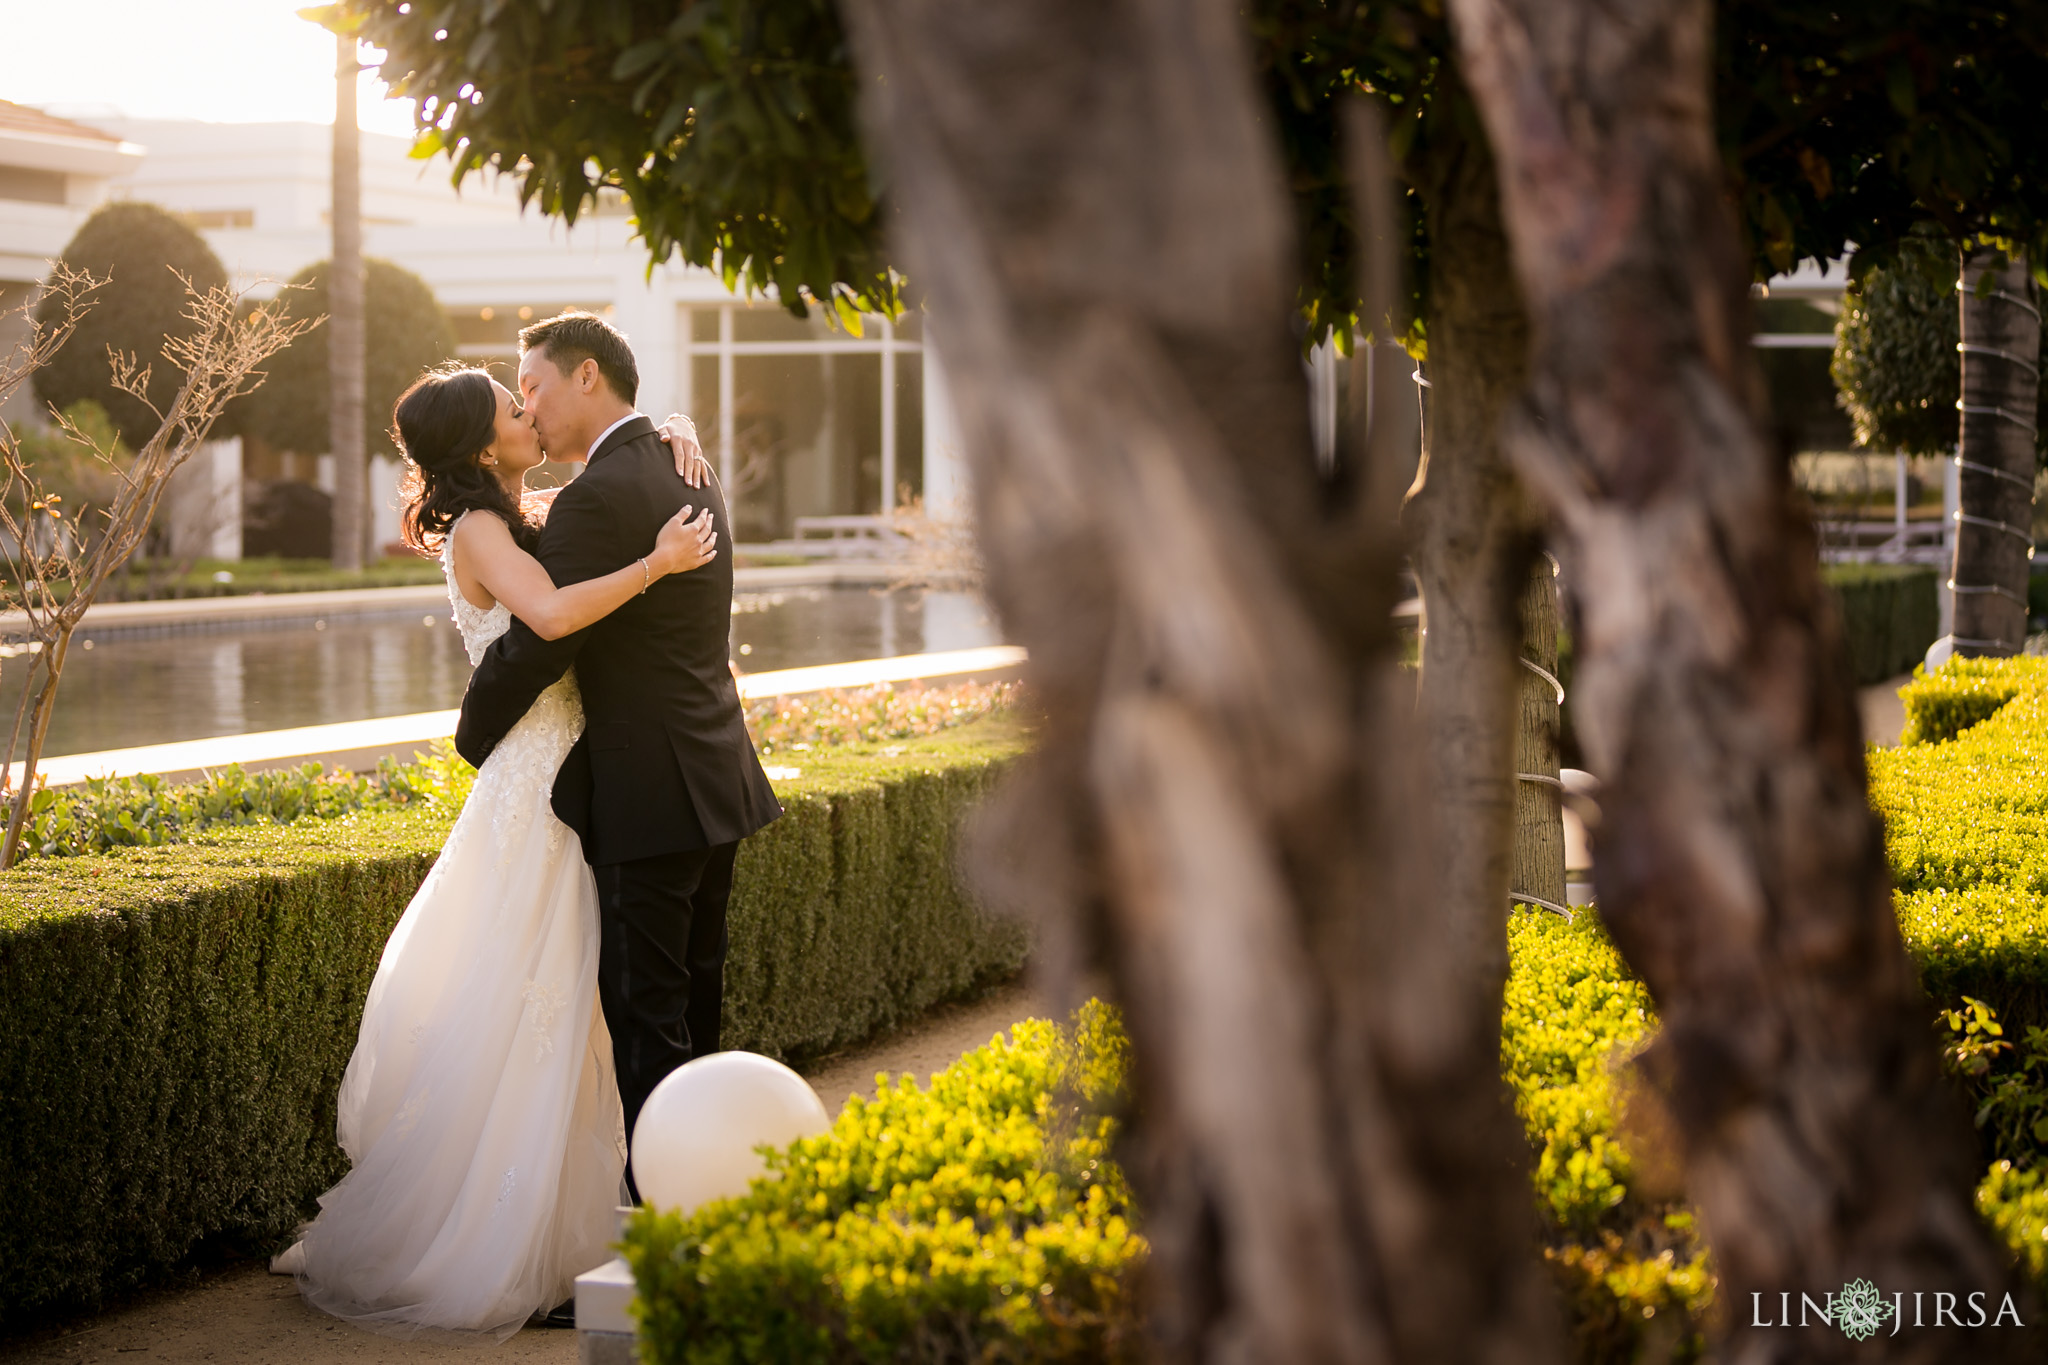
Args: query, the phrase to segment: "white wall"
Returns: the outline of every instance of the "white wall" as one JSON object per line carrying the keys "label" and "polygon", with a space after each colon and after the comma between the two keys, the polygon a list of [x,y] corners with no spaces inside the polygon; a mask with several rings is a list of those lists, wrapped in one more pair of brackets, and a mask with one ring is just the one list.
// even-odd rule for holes
{"label": "white wall", "polygon": [[[459,193],[449,184],[446,160],[413,161],[406,140],[366,133],[363,137],[364,254],[394,261],[424,278],[452,316],[473,318],[489,307],[501,325],[525,310],[540,318],[571,304],[605,311],[632,342],[641,371],[640,408],[656,416],[688,408],[686,356],[679,327],[685,307],[732,298],[712,271],[668,264],[648,272],[646,251],[625,214],[614,205],[586,215],[574,228],[520,207],[511,181],[470,178]],[[305,266],[329,255],[330,129],[314,124],[213,124],[185,121],[107,119],[94,125],[148,148],[147,158],[111,186],[113,196],[145,200],[199,216],[247,211],[252,225],[201,229],[239,286],[261,297]],[[924,482],[928,504],[966,512],[958,432],[938,368],[926,352]],[[395,519],[377,530],[378,546],[396,537]],[[371,504],[383,516],[382,493]]]}

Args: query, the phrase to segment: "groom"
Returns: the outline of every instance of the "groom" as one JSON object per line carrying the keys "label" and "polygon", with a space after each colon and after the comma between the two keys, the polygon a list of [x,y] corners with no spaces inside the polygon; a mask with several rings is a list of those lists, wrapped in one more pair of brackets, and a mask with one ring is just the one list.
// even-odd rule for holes
{"label": "groom", "polygon": [[574,664],[587,725],[553,782],[552,809],[577,833],[594,872],[600,907],[599,989],[629,1136],[648,1094],[675,1067],[718,1050],[727,907],[738,841],[781,814],[746,730],[728,654],[733,577],[731,524],[719,487],[688,488],[651,420],[634,410],[638,367],[624,337],[599,317],[573,310],[523,329],[518,380],[525,410],[550,458],[588,464],[555,498],[537,554],[557,586],[595,578],[633,564],[654,545],[657,530],[687,502],[709,507],[721,533],[715,559],[694,571],[662,577],[621,608],[577,634],[546,642],[516,618],[476,668],[463,701],[455,747],[478,766],[546,688]]}

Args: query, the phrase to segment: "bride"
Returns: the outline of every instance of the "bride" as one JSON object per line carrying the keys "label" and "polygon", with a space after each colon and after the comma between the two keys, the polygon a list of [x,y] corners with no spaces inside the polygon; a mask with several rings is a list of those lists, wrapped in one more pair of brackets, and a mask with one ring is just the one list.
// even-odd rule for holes
{"label": "bride", "polygon": [[[353,1170],[320,1199],[321,1212],[272,1268],[296,1275],[303,1297],[323,1311],[391,1335],[431,1328],[509,1336],[533,1315],[570,1297],[574,1276],[607,1260],[625,1160],[621,1108],[596,987],[599,928],[594,881],[575,839],[549,808],[553,776],[584,723],[573,672],[546,690],[485,763],[439,857],[390,937],[365,1003],[358,1042],[339,1090],[337,1134]],[[456,620],[473,664],[516,615],[547,639],[573,633],[619,608],[654,579],[709,563],[717,540],[708,509],[692,521],[688,506],[664,526],[645,558],[606,577],[557,588],[530,552],[550,495],[525,493],[522,479],[544,456],[513,395],[479,369],[427,374],[395,406],[396,435],[409,461],[405,539],[419,550],[440,552]],[[691,487],[709,474],[684,418],[662,428]]]}

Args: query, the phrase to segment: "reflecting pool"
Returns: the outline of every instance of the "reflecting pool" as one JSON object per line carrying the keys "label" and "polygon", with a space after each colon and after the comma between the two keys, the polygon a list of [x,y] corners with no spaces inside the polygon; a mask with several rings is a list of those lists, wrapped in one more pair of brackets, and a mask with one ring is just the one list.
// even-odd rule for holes
{"label": "reflecting pool", "polygon": [[[66,667],[45,753],[50,756],[438,710],[458,706],[471,671],[446,605],[433,612],[336,617],[326,621],[255,624],[231,631],[136,638],[76,639]],[[963,593],[838,587],[737,593],[732,620],[733,660],[746,672],[981,646],[1001,642],[978,599]],[[0,661],[0,686],[10,713],[27,660]]]}

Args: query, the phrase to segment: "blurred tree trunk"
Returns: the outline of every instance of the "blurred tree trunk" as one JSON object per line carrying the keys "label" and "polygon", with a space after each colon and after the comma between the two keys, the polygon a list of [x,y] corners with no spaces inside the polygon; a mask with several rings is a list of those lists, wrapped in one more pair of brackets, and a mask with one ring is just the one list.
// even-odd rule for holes
{"label": "blurred tree trunk", "polygon": [[336,569],[359,570],[363,564],[366,535],[367,471],[365,443],[365,375],[364,272],[361,247],[360,140],[357,119],[357,80],[360,67],[354,38],[337,36],[336,109],[332,146],[331,259],[329,336],[331,385],[330,448],[334,474],[331,559]]}
{"label": "blurred tree trunk", "polygon": [[[1453,0],[1464,71],[1489,126],[1533,338],[1531,399],[1510,427],[1510,453],[1557,520],[1579,624],[1574,717],[1603,785],[1598,901],[1619,947],[1655,995],[1664,1026],[1642,1065],[1674,1111],[1690,1195],[1700,1207],[1719,1275],[1721,1358],[1741,1361],[1954,1360],[1952,1344],[1924,1331],[1855,1342],[1827,1326],[1805,1332],[1757,1327],[1763,1309],[1863,1278],[1892,1291],[2003,1292],[2013,1277],[1971,1211],[1977,1156],[1966,1118],[1941,1076],[1926,1004],[1899,936],[1879,823],[1868,807],[1859,724],[1839,628],[1785,464],[1767,441],[1749,342],[1746,260],[1730,213],[1709,111],[1710,9],[1704,0],[1651,0],[1620,7],[1585,0]],[[1969,1348],[1972,1360],[2018,1359],[2025,1333],[1990,1333]]]}
{"label": "blurred tree trunk", "polygon": [[[1455,72],[1446,68],[1431,101],[1420,189],[1430,237],[1429,408],[1423,464],[1403,514],[1425,611],[1420,699],[1430,780],[1446,828],[1457,831],[1458,854],[1444,869],[1438,912],[1453,920],[1481,977],[1476,986],[1497,1016],[1507,972],[1505,923],[1512,890],[1563,902],[1562,808],[1551,791],[1520,793],[1518,750],[1541,705],[1525,698],[1525,680],[1541,683],[1517,661],[1517,643],[1524,637],[1521,603],[1537,541],[1530,507],[1499,440],[1501,414],[1526,386],[1528,330],[1501,220],[1496,175],[1477,113]],[[1557,822],[1555,874],[1531,886],[1511,877],[1518,864],[1541,862],[1539,847],[1523,848],[1523,817],[1546,809]],[[1555,612],[1547,649],[1555,667]]]}
{"label": "blurred tree trunk", "polygon": [[[1525,1141],[1498,1079],[1498,988],[1484,1011],[1469,926],[1439,912],[1442,870],[1463,855],[1463,832],[1438,825],[1390,619],[1400,560],[1391,462],[1353,438],[1329,481],[1315,469],[1298,348],[1291,335],[1294,240],[1236,9],[1225,0],[1074,0],[958,6],[938,0],[854,0],[847,8],[911,274],[930,293],[970,461],[988,591],[1010,637],[1027,647],[1043,717],[1037,752],[989,817],[979,841],[1007,899],[1037,911],[1042,960],[1070,984],[1088,966],[1106,972],[1134,1040],[1133,1178],[1146,1212],[1153,1330],[1164,1359],[1199,1361],[1560,1361],[1563,1343],[1533,1237]],[[1367,137],[1354,150],[1383,164],[1385,148]],[[1502,726],[1513,688],[1492,682]]]}
{"label": "blurred tree trunk", "polygon": [[2038,371],[2041,325],[2025,258],[2007,261],[2001,253],[1981,250],[1964,255],[1959,293],[1962,377],[1959,512],[1950,577],[1955,595],[1953,632],[1955,653],[1965,656],[2003,656],[2020,652],[2026,637],[2037,414]]}

